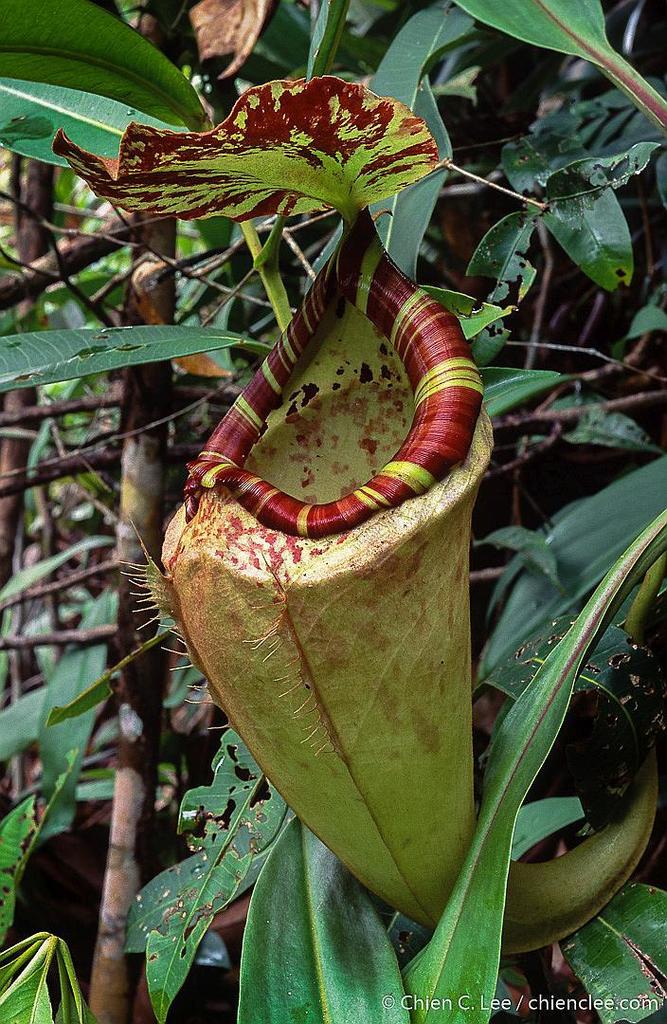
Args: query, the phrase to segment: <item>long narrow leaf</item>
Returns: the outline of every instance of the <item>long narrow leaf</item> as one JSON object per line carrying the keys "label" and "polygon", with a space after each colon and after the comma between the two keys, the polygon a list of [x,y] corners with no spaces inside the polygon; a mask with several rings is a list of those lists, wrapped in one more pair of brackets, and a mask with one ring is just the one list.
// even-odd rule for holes
{"label": "long narrow leaf", "polygon": [[67,166],[65,159],[53,153],[52,142],[58,129],[62,129],[78,144],[95,152],[101,156],[116,157],[123,132],[133,120],[159,127],[169,127],[165,122],[141,113],[134,108],[105,97],[78,90],[36,82],[0,77],[0,101],[2,112],[0,119],[0,144],[17,153],[46,162]]}
{"label": "long narrow leaf", "polygon": [[[667,511],[661,514],[633,543],[611,569],[562,641],[553,649],[528,688],[503,720],[492,746],[486,776],[485,790],[476,833],[452,894],[431,942],[406,969],[406,989],[417,997],[448,998],[451,993],[472,993],[473,1006],[453,1006],[448,1024],[486,1024],[497,978],[507,875],[516,816],[557,735],[568,706],[574,683],[581,665],[626,596],[659,554],[667,548]],[[418,1006],[413,1014],[413,1024],[434,1023],[439,1013],[426,1002]]]}
{"label": "long narrow leaf", "polygon": [[243,944],[238,1024],[292,1024],[298,1020],[315,1024],[339,1024],[357,1022],[365,1024],[408,1024],[408,1013],[402,1006],[404,996],[397,960],[379,917],[365,891],[335,856],[296,819],[285,831],[268,860],[253,893]]}
{"label": "long narrow leaf", "polygon": [[67,0],[66,4],[46,3],[41,0],[3,0],[0,34],[0,72],[2,76],[85,90],[126,103],[169,123],[199,128],[205,123],[205,116],[197,95],[184,76],[160,51],[122,21],[86,0]]}
{"label": "long narrow leaf", "polygon": [[[471,34],[473,22],[448,0],[440,0],[435,5],[412,16],[396,36],[384,56],[372,81],[372,89],[380,95],[390,95],[403,102],[426,120],[436,140],[441,158],[452,156],[450,141],[427,83],[422,83],[431,66],[448,50],[461,43]],[[376,204],[374,211],[387,210],[391,213],[378,221],[378,229],[391,256],[408,275],[414,277],[419,248],[446,173],[443,169],[388,200]]]}
{"label": "long narrow leaf", "polygon": [[626,93],[641,111],[664,130],[667,130],[667,101],[648,84],[637,71],[614,50],[607,39],[604,14],[600,0],[502,0],[456,0],[460,7],[479,20],[517,38],[538,46],[581,57],[596,65],[616,86]]}
{"label": "long narrow leaf", "polygon": [[42,384],[72,379],[92,374],[208,351],[239,347],[256,354],[265,354],[268,346],[232,333],[209,328],[166,326],[139,326],[135,327],[44,331],[0,337],[0,392]]}

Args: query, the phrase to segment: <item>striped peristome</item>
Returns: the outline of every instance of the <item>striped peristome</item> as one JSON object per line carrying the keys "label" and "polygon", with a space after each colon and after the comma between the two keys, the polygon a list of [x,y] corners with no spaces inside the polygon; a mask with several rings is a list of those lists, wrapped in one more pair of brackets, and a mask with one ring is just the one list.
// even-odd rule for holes
{"label": "striped peristome", "polygon": [[[194,517],[203,490],[224,486],[263,525],[293,535],[318,538],[350,530],[381,510],[397,506],[407,499],[422,494],[467,456],[482,400],[482,382],[456,318],[407,278],[384,251],[368,211],[362,213],[317,278],[292,321],[239,398],[218,425],[198,459],[190,463],[185,492],[187,517]],[[295,366],[320,323],[329,304],[340,295],[357,307],[392,344],[402,361],[415,397],[415,412],[410,431],[394,458],[367,482],[334,502],[307,504],[244,469],[245,461],[264,430],[268,414],[279,406]]]}

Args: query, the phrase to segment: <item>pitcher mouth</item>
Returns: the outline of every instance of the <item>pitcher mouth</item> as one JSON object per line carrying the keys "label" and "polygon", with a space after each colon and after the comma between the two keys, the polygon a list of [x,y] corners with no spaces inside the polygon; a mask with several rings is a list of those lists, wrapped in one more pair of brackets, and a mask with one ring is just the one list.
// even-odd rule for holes
{"label": "pitcher mouth", "polygon": [[[405,277],[383,249],[369,213],[365,210],[318,276],[302,305],[247,387],[223,418],[197,459],[188,465],[189,474],[185,489],[186,519],[195,516],[202,492],[223,485],[262,525],[288,534],[316,539],[348,531],[380,511],[400,505],[404,500],[424,493],[467,455],[482,401],[483,386],[457,318]],[[267,418],[283,401],[283,392],[330,304],[340,296],[356,307],[391,344],[405,369],[415,403],[414,418],[403,443],[390,460],[367,481],[336,500],[319,503],[303,502],[245,468],[246,460],[266,429]]]}

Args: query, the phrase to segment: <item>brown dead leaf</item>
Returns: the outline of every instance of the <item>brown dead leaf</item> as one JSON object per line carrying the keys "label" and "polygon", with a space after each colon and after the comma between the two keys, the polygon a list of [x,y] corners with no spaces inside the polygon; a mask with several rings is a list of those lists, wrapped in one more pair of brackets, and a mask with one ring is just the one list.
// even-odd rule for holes
{"label": "brown dead leaf", "polygon": [[232,54],[232,60],[218,78],[226,78],[236,73],[250,54],[274,6],[274,0],[200,0],[190,12],[189,16],[195,35],[201,61]]}
{"label": "brown dead leaf", "polygon": [[225,378],[229,378],[233,377],[233,373],[220,366],[208,355],[203,353],[192,355],[179,357],[173,360],[180,368],[190,374],[206,377]]}

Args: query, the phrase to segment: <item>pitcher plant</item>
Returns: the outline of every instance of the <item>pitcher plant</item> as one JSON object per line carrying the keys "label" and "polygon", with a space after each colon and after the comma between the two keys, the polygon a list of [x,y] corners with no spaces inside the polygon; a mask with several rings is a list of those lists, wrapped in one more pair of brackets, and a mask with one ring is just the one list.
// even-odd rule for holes
{"label": "pitcher plant", "polygon": [[[472,508],[493,447],[490,422],[482,402],[482,382],[457,318],[405,276],[385,252],[368,209],[437,168],[438,149],[425,123],[402,104],[331,76],[307,81],[279,81],[246,90],[225,121],[209,132],[173,132],[133,123],[124,134],[118,159],[98,158],[59,134],[54,147],[100,196],[127,210],[195,219],[220,214],[240,222],[267,215],[289,216],[336,208],[344,218],[343,235],[265,361],[188,468],[185,501],[168,528],[163,553],[164,576],[149,564],[148,574],[160,609],[174,620],[210,691],[271,781],[300,818],[369,890],[416,921],[434,928],[444,908],[475,830],[468,567]],[[651,762],[640,773],[624,816],[551,864],[513,864],[507,898],[505,948],[530,950],[568,934],[595,913],[629,876],[647,843],[655,807],[655,770]],[[586,873],[592,886],[576,886],[576,878]]]}

